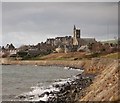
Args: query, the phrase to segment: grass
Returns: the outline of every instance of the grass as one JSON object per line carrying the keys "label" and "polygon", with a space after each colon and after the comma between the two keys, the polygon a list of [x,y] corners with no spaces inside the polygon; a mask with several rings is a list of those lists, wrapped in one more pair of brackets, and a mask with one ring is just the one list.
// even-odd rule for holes
{"label": "grass", "polygon": [[110,40],[106,41],[102,41],[102,43],[111,43],[118,44],[118,40]]}
{"label": "grass", "polygon": [[44,60],[76,60],[81,59],[84,55],[84,53],[76,52],[72,52],[68,53],[54,53],[44,56],[40,57],[36,57],[35,59]]}
{"label": "grass", "polygon": [[102,56],[100,57],[106,58],[119,59],[120,59],[120,53],[118,52],[116,53],[111,53],[104,56]]}
{"label": "grass", "polygon": [[29,60],[58,60],[69,61],[78,60],[89,59],[98,57],[99,58],[107,58],[118,59],[119,56],[120,58],[120,53],[113,53],[107,54],[101,53],[103,54],[99,53],[92,53],[88,55],[82,54],[84,53],[76,52],[77,53],[71,52],[73,53],[67,53],[69,54],[63,53],[55,53],[44,56],[39,56],[30,58]]}

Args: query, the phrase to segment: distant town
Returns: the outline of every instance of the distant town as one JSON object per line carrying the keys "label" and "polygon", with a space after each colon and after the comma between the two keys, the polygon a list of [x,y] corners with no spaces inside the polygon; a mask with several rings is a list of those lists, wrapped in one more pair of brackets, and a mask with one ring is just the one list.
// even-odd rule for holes
{"label": "distant town", "polygon": [[46,55],[52,53],[61,53],[78,52],[95,53],[109,53],[116,52],[118,49],[118,43],[104,43],[96,41],[96,39],[94,38],[81,38],[81,30],[79,29],[74,25],[73,30],[73,36],[57,37],[53,38],[49,38],[44,42],[39,43],[36,45],[23,45],[18,48],[15,47],[12,43],[5,46],[0,47],[0,56],[3,58],[9,57],[17,59],[26,59],[34,57],[41,55]]}

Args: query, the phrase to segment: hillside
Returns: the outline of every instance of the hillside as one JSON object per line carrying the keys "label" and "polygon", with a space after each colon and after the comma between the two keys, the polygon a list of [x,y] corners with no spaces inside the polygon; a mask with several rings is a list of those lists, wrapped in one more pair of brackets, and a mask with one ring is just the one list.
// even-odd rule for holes
{"label": "hillside", "polygon": [[111,60],[107,59],[109,60],[102,60],[102,61],[100,60],[96,61],[96,66],[95,66],[91,69],[90,69],[86,71],[90,71],[92,72],[90,73],[94,73],[91,71],[96,71],[97,69],[99,72],[99,73],[96,77],[93,82],[94,83],[90,85],[87,89],[83,91],[83,95],[80,99],[80,101],[115,101],[119,99],[120,99],[118,96],[119,93],[120,95],[120,93],[117,92],[119,91],[118,84],[118,78],[119,80],[118,76],[119,77],[118,73],[120,72],[118,69],[118,61],[116,60]]}
{"label": "hillside", "polygon": [[81,59],[85,57],[85,52],[71,52],[69,53],[52,53],[48,55],[40,57],[35,58],[35,59],[42,60],[74,60]]}
{"label": "hillside", "polygon": [[118,41],[119,40],[108,40],[106,41],[100,41],[103,43],[116,43],[117,45]]}
{"label": "hillside", "polygon": [[34,58],[34,60],[69,60],[67,61],[75,60],[90,59],[95,57],[110,58],[117,59],[120,55],[120,53],[116,53],[104,54],[92,53],[94,54],[82,52],[70,52],[68,53],[51,53],[51,54],[40,57],[39,56]]}

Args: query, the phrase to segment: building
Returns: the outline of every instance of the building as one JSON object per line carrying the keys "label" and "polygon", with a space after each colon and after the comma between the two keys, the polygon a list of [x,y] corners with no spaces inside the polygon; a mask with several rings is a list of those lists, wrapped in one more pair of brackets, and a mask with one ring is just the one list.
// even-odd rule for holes
{"label": "building", "polygon": [[4,48],[4,45],[0,50],[0,57],[5,57],[13,55],[16,55],[17,51],[17,50],[12,43],[11,44],[7,44]]}
{"label": "building", "polygon": [[[73,32],[73,36],[67,36],[61,37],[49,38],[45,41],[47,42],[42,43],[44,42],[39,43],[35,46],[32,47],[36,47],[34,49],[37,48],[37,49],[40,53],[44,53],[46,52],[47,54],[48,50],[50,52],[55,52],[53,51],[58,52],[66,52],[64,53],[71,52],[78,51],[78,50],[81,46],[85,46],[96,42],[95,38],[81,38],[81,30],[77,28],[76,27],[74,24]],[[32,48],[32,49],[34,48],[31,47],[28,49]]]}
{"label": "building", "polygon": [[74,46],[79,45],[80,45],[80,36],[81,32],[80,34],[80,29],[76,29],[75,25],[74,24],[73,35],[73,44]]}
{"label": "building", "polygon": [[80,47],[84,45],[89,45],[87,44],[95,43],[96,42],[95,38],[81,38],[81,30],[80,29],[76,29],[75,25],[74,24],[73,35],[73,45]]}
{"label": "building", "polygon": [[94,43],[96,42],[95,38],[81,38],[81,30],[76,28],[75,24],[73,30],[73,38],[72,36],[58,37],[54,38],[50,38],[46,40],[46,44],[48,44],[57,48],[59,48],[59,51],[61,47],[62,51],[66,51],[64,52],[69,51],[77,51],[77,49],[78,49],[82,46]]}

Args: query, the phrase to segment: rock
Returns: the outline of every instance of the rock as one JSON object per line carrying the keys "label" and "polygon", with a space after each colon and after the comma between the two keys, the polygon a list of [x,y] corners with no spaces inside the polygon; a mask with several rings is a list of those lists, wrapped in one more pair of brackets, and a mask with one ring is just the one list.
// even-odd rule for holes
{"label": "rock", "polygon": [[[68,80],[63,80],[63,81],[61,80],[55,83],[52,83],[54,84],[50,87],[52,88],[47,88],[47,91],[46,91],[37,97],[39,101],[35,103],[72,103],[78,100],[76,99],[79,98],[80,94],[80,91],[84,88],[91,84],[92,82],[90,77],[88,76],[82,75],[80,74]],[[23,98],[27,99],[26,98],[29,100],[33,99],[34,100],[36,96],[37,95],[34,95],[30,96],[32,95],[22,96],[22,95],[18,97],[21,99],[25,99]],[[55,89],[50,89],[53,88]],[[43,99],[44,101],[41,100]]]}

